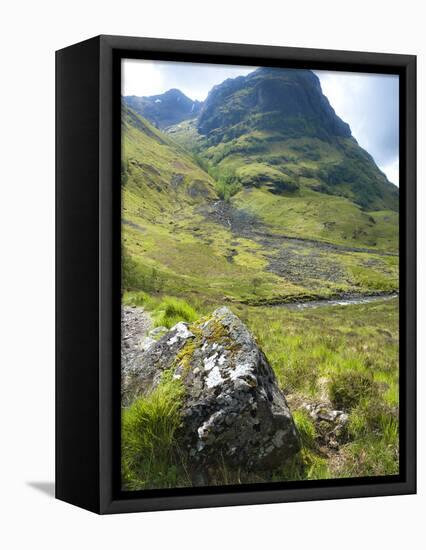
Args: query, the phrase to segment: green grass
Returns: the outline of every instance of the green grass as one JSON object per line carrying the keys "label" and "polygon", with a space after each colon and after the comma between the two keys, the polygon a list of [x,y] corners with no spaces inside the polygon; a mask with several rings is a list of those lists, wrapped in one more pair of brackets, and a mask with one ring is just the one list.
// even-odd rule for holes
{"label": "green grass", "polygon": [[122,300],[122,304],[130,306],[142,307],[151,314],[155,326],[164,326],[169,329],[179,322],[192,322],[198,319],[205,310],[202,303],[198,300],[194,299],[191,303],[182,299],[171,296],[163,295],[151,295],[143,291],[132,291],[123,293]]}
{"label": "green grass", "polygon": [[199,315],[193,307],[183,300],[170,297],[167,297],[158,305],[157,310],[159,313],[155,320],[155,326],[163,326],[170,328],[180,321],[187,322],[191,322],[198,319]]}
{"label": "green grass", "polygon": [[166,377],[151,394],[139,398],[128,408],[122,411],[122,481],[124,490],[135,490],[170,487],[174,487],[184,484],[188,484],[184,464],[181,460],[181,454],[176,444],[175,433],[179,426],[180,420],[180,410],[183,387],[179,381]]}
{"label": "green grass", "polygon": [[[399,457],[398,424],[399,384],[398,343],[399,339],[398,316],[398,300],[353,306],[321,308],[316,310],[295,311],[282,308],[250,308],[240,313],[253,331],[275,370],[279,383],[288,396],[304,447],[302,453],[287,465],[281,474],[286,479],[310,479],[326,477],[345,477],[393,474],[398,472]],[[343,443],[337,459],[333,456],[325,457],[316,444],[316,432],[312,421],[300,404],[306,401],[321,402],[328,399],[349,414],[348,441]]]}
{"label": "green grass", "polygon": [[335,476],[343,478],[348,477],[363,477],[389,475],[397,475],[399,472],[399,447],[397,442],[388,445],[382,436],[372,437],[371,436],[356,441],[346,446],[343,451],[343,465],[335,472]]}
{"label": "green grass", "polygon": [[397,251],[398,244],[396,231],[398,218],[396,213],[391,211],[378,213],[364,211],[347,198],[325,194],[303,187],[297,192],[289,196],[272,194],[265,188],[252,188],[246,190],[235,197],[235,204],[240,207],[258,216],[278,233],[298,237],[322,241],[345,246],[383,250],[392,252]]}

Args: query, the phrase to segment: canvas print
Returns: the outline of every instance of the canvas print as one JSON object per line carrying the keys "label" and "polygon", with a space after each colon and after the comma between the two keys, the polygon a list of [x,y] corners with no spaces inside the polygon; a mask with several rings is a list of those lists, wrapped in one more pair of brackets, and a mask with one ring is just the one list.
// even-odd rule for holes
{"label": "canvas print", "polygon": [[121,245],[121,486],[124,491],[233,485],[397,475],[399,471],[399,221],[399,83],[396,75],[123,59],[122,68]]}

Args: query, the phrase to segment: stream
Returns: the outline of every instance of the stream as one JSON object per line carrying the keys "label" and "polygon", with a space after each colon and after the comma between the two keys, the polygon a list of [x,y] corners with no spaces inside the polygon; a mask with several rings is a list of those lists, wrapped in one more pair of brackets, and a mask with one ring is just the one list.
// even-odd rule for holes
{"label": "stream", "polygon": [[326,299],[295,303],[278,304],[274,307],[284,307],[288,309],[295,310],[313,309],[321,307],[332,306],[345,306],[370,303],[372,302],[390,300],[398,297],[398,293],[393,293],[385,295],[355,296],[351,296],[332,299]]}

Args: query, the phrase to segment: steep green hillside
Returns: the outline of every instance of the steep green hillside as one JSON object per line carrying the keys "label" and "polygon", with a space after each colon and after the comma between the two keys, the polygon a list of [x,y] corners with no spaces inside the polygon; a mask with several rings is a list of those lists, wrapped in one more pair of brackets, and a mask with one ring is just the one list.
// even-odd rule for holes
{"label": "steep green hillside", "polygon": [[[151,219],[165,211],[169,212],[176,208],[186,205],[194,204],[201,199],[207,199],[216,197],[213,179],[192,161],[192,157],[187,152],[177,145],[130,109],[124,107],[122,127],[123,133],[122,178],[126,197],[131,196],[139,202],[139,215]],[[125,201],[124,212],[129,211],[128,206]]]}
{"label": "steep green hillside", "polygon": [[313,72],[305,70],[291,70],[261,68],[246,76],[228,80],[213,88],[206,99],[196,120],[183,122],[170,128],[170,135],[185,146],[193,149],[227,181],[237,180],[245,187],[265,186],[275,194],[307,188],[325,195],[346,197],[364,210],[380,211],[387,210],[398,211],[398,188],[389,182],[384,174],[379,170],[371,156],[359,146],[351,134],[350,127],[338,117],[321,91],[319,80]]}
{"label": "steep green hillside", "polygon": [[123,157],[122,168],[123,208],[122,212],[124,253],[123,282],[124,290],[139,290],[188,297],[217,305],[224,301],[254,303],[275,302],[365,292],[390,291],[397,288],[398,267],[397,256],[388,253],[395,250],[395,236],[392,232],[395,212],[366,213],[348,199],[320,193],[306,186],[294,192],[273,193],[268,182],[259,186],[245,186],[228,202],[217,199],[221,184],[199,166],[188,152],[127,107],[123,112]]}

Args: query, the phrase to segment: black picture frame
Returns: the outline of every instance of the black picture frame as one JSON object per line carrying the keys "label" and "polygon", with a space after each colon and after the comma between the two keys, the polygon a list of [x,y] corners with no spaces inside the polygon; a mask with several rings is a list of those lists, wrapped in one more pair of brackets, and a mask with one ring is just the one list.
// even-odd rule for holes
{"label": "black picture frame", "polygon": [[[416,56],[340,51],[110,36],[102,35],[56,52],[56,497],[99,514],[188,508],[406,494],[416,493]],[[122,493],[119,488],[120,428],[119,405],[120,383],[120,210],[120,60],[126,57],[258,66],[263,65],[378,73],[398,74],[400,78],[400,337],[400,475],[383,477],[201,488]]]}

